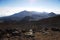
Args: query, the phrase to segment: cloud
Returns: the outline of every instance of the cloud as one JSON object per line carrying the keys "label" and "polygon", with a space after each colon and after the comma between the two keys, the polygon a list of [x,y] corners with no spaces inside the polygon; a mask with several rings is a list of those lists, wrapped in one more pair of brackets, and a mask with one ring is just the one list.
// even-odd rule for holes
{"label": "cloud", "polygon": [[11,15],[15,13],[19,12],[23,10],[22,8],[14,7],[0,7],[0,16],[6,16]]}
{"label": "cloud", "polygon": [[31,11],[44,12],[54,12],[58,14],[60,14],[60,9],[51,9],[39,7],[0,7],[0,17],[3,16],[8,16],[13,14],[16,13],[20,12],[24,10]]}

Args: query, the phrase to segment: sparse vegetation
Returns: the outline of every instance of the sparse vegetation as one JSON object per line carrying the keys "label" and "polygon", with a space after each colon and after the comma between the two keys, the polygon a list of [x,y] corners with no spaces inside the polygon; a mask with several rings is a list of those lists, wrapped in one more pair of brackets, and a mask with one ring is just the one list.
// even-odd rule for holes
{"label": "sparse vegetation", "polygon": [[[0,23],[0,40],[60,40],[60,24],[59,26],[60,22],[59,19],[60,21],[59,17],[60,18],[59,16],[55,17],[42,20],[36,21],[23,21],[25,22],[21,21],[23,22],[19,21],[21,22],[16,22],[4,23]],[[32,29],[32,31],[33,35],[29,34],[30,31],[28,30]],[[30,35],[27,35],[28,34]]]}

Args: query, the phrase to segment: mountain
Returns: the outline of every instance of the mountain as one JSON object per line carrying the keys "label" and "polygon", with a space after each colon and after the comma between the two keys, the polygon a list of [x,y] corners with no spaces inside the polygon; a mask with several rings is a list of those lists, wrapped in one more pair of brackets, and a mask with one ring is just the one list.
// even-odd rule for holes
{"label": "mountain", "polygon": [[17,20],[18,21],[22,19],[26,16],[31,16],[30,12],[28,11],[23,11],[21,12],[20,12],[10,16],[12,20]]}
{"label": "mountain", "polygon": [[24,11],[19,12],[12,15],[11,16],[3,17],[0,18],[0,22],[2,20],[6,22],[7,22],[11,21],[9,22],[14,21],[19,21],[24,20],[27,21],[25,20],[29,21],[26,19],[29,19],[31,21],[38,21],[38,20],[51,17],[56,16],[56,14],[52,12],[50,13],[45,12],[41,12],[29,11],[24,10]]}
{"label": "mountain", "polygon": [[[33,28],[38,30],[38,29],[41,29],[42,27],[44,28],[44,27],[47,27],[47,28],[53,27],[53,28],[56,27],[56,28],[60,28],[60,15],[56,15],[55,13],[52,16],[45,12],[42,13],[40,12],[40,14],[38,12],[35,13],[34,15],[34,12],[32,13],[28,11],[29,13],[26,13],[26,16],[21,19],[20,19],[21,16],[19,16],[17,14],[20,14],[20,12],[16,14],[10,16],[7,16],[7,17],[2,17],[2,18],[0,18],[0,26],[1,26],[1,28],[4,28],[5,29],[5,28],[24,28],[25,29],[26,28],[26,29]],[[15,17],[16,19],[12,18]],[[22,12],[25,12],[25,11],[22,11]],[[20,18],[17,18],[17,16]],[[23,13],[21,13],[22,15]],[[36,13],[38,13],[37,15]],[[30,14],[32,14],[32,16]],[[17,15],[16,17],[15,15]],[[35,17],[37,18],[35,19]],[[14,19],[13,21],[12,19]],[[38,18],[38,17],[40,17]],[[30,14],[29,14],[30,13]],[[27,14],[28,14],[28,15]],[[55,16],[54,15],[55,15]]]}

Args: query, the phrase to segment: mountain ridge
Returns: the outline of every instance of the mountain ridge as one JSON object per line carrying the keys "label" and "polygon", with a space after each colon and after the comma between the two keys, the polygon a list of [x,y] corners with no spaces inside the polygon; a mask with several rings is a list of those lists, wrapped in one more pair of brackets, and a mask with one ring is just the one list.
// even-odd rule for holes
{"label": "mountain ridge", "polygon": [[39,21],[38,20],[51,17],[56,16],[56,14],[52,12],[48,14],[49,13],[45,12],[40,13],[42,12],[38,12],[28,11],[24,10],[24,11],[19,12],[10,16],[2,17],[0,18],[0,22],[1,20],[8,21],[21,21],[21,20],[26,18],[26,17],[30,16],[32,18],[29,20],[33,21],[31,20],[35,21]]}

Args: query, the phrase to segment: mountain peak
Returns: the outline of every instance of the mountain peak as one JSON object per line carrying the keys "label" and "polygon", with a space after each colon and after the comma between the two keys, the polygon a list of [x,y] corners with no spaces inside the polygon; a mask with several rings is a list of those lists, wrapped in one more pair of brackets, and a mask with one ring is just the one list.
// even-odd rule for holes
{"label": "mountain peak", "polygon": [[53,16],[57,16],[56,15],[54,12],[51,12],[47,15]]}
{"label": "mountain peak", "polygon": [[52,15],[56,14],[54,12],[50,12],[49,14],[54,14]]}

